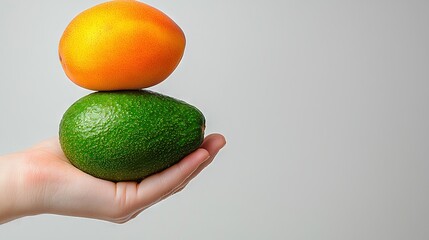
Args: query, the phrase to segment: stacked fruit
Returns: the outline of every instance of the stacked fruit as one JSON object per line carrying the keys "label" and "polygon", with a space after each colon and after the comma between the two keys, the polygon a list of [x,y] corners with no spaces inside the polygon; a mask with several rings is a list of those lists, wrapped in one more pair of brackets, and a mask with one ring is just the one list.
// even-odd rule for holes
{"label": "stacked fruit", "polygon": [[67,76],[75,83],[81,87],[96,91],[78,100],[65,113],[60,124],[60,143],[65,154],[74,166],[96,177],[113,181],[130,181],[139,180],[169,167],[199,147],[204,138],[205,118],[198,109],[182,101],[157,93],[143,89],[160,83],[172,73],[182,58],[185,46],[185,37],[182,31],[173,20],[158,10],[141,2],[126,0],[118,0],[100,4],[81,13],[71,21],[60,40],[59,49],[60,61]]}

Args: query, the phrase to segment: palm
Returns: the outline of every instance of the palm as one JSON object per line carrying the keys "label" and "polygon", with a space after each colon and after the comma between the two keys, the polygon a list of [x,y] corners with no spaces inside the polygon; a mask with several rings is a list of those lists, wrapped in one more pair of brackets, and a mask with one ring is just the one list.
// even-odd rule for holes
{"label": "palm", "polygon": [[[26,179],[32,184],[36,186],[44,185],[43,205],[44,211],[57,214],[96,218],[116,222],[125,222],[131,219],[150,206],[180,190],[212,161],[217,153],[225,143],[223,136],[218,134],[212,134],[206,138],[200,148],[186,157],[179,163],[160,173],[150,176],[139,183],[135,182],[121,182],[115,183],[93,177],[75,168],[67,159],[61,149],[57,138],[46,141],[25,152],[29,170]],[[205,161],[209,155],[211,157]]]}

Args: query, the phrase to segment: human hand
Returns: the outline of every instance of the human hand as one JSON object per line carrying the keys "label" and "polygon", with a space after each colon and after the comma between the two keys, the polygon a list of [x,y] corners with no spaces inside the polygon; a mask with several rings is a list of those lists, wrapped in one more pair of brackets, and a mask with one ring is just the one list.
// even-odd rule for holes
{"label": "human hand", "polygon": [[112,182],[96,178],[83,172],[71,165],[63,153],[57,138],[43,142],[25,151],[0,157],[0,210],[0,224],[20,217],[48,213],[99,219],[119,223],[124,223],[135,217],[144,210],[154,204],[180,191],[208,165],[212,162],[218,152],[225,144],[225,138],[219,134],[213,134],[206,137],[200,148],[187,156],[178,163],[163,171],[147,178],[140,182]]}

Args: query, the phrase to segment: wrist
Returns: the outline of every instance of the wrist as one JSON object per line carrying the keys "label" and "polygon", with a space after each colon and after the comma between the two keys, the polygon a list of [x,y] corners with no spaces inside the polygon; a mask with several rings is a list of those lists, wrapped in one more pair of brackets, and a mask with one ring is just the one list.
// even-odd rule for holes
{"label": "wrist", "polygon": [[0,157],[0,190],[2,194],[0,194],[0,223],[4,223],[10,221],[19,217],[17,213],[20,211],[17,209],[16,192],[16,187],[15,180],[12,175],[13,175],[12,171],[13,171],[11,162],[12,162],[11,158],[14,158],[14,155],[7,155],[9,156]]}
{"label": "wrist", "polygon": [[21,217],[38,214],[37,207],[37,192],[41,192],[27,179],[29,169],[27,166],[27,160],[25,154],[18,153],[0,157],[0,192],[1,190],[0,199],[0,224],[8,222]]}

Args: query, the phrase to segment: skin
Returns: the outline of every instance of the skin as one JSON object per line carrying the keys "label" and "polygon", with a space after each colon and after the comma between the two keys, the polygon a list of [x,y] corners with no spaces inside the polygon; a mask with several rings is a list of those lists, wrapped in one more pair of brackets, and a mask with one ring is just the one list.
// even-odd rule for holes
{"label": "skin", "polygon": [[61,149],[57,138],[42,142],[31,148],[20,152],[0,157],[0,188],[2,192],[0,196],[0,224],[22,217],[47,213],[98,219],[118,223],[124,223],[134,218],[144,210],[162,200],[180,191],[207,166],[213,161],[216,155],[226,143],[225,138],[219,134],[212,134],[206,137],[201,147],[173,166],[140,182],[120,182],[116,183],[95,178],[79,170],[70,164]]}

